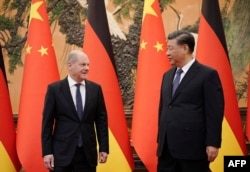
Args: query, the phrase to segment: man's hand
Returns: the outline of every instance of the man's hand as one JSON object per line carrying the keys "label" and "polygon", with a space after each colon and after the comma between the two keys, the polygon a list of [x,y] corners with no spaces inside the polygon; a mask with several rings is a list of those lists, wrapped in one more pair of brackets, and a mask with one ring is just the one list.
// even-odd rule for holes
{"label": "man's hand", "polygon": [[213,162],[216,158],[218,154],[219,150],[218,148],[211,146],[207,146],[206,148],[206,152],[208,157],[208,161],[211,162]]}
{"label": "man's hand", "polygon": [[101,163],[105,163],[107,161],[108,155],[106,152],[100,152],[99,155],[99,162]]}
{"label": "man's hand", "polygon": [[53,154],[49,154],[51,155],[47,155],[43,157],[45,169],[46,168],[50,170],[54,170],[54,158]]}

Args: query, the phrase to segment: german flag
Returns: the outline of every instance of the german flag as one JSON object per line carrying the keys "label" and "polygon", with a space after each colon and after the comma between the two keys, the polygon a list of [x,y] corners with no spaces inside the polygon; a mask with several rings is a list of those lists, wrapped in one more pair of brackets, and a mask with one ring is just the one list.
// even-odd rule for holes
{"label": "german flag", "polygon": [[137,74],[136,79],[134,104],[132,126],[132,140],[135,150],[147,169],[151,172],[156,172],[157,168],[157,158],[156,154],[157,144],[158,115],[158,111],[160,96],[160,90],[162,78],[165,71],[170,68],[170,64],[166,55],[166,39],[163,24],[160,8],[159,0],[145,0],[144,3],[143,15],[141,32],[140,39],[140,46],[138,58]]}
{"label": "german flag", "polygon": [[52,44],[52,38],[46,8],[45,0],[32,0],[31,5],[30,18],[29,23],[27,40],[25,48],[24,70],[21,91],[18,120],[17,133],[17,153],[25,171],[30,172],[46,172],[48,171],[44,166],[42,157],[41,140],[41,132],[42,114],[45,94],[47,89],[47,85],[50,83],[60,79],[59,76],[56,58],[53,45]]}
{"label": "german flag", "polygon": [[224,116],[222,130],[222,145],[219,154],[217,158],[211,165],[212,171],[223,171],[223,156],[228,155],[246,155],[247,151],[244,139],[242,124],[238,107],[237,99],[233,80],[232,71],[230,64],[224,32],[220,11],[218,0],[203,0],[202,5],[198,35],[197,56],[198,61],[214,68],[218,71],[222,84],[224,92],[225,106]]}
{"label": "german flag", "polygon": [[1,45],[0,48],[0,106],[1,104],[0,113],[0,157],[1,155],[0,162],[0,171],[3,172],[17,172],[21,169],[21,165],[18,159],[17,153],[16,150],[16,135],[13,118],[11,105],[8,88],[4,63]]}
{"label": "german flag", "polygon": [[134,165],[131,148],[129,140],[128,129],[124,112],[121,94],[117,77],[116,72],[115,63],[110,35],[105,7],[104,0],[92,0],[88,2],[88,14],[85,27],[85,32],[83,49],[89,57],[92,68],[89,74],[89,79],[94,81],[98,83],[102,86],[106,106],[108,115],[109,135],[110,154],[108,160],[106,164],[99,165],[97,168],[98,171],[118,172],[130,172],[134,169]]}

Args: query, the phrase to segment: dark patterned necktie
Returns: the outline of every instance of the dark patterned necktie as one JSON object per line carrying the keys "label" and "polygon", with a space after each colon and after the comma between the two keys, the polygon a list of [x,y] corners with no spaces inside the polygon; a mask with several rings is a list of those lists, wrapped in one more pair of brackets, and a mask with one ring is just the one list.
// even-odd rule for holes
{"label": "dark patterned necktie", "polygon": [[81,83],[77,83],[79,84],[76,84],[77,89],[76,90],[76,105],[77,113],[80,120],[82,117],[83,110],[82,99],[81,95],[80,90]]}
{"label": "dark patterned necktie", "polygon": [[179,69],[178,69],[176,73],[176,77],[173,82],[172,95],[173,96],[180,82],[181,74],[183,71],[181,68]]}
{"label": "dark patterned necktie", "polygon": [[[77,88],[76,91],[76,107],[78,116],[81,121],[83,114],[82,96],[81,98],[80,88],[81,84],[82,83],[77,83],[79,84],[75,84]],[[80,133],[78,141],[78,145],[79,147],[83,145],[82,138],[81,134]]]}

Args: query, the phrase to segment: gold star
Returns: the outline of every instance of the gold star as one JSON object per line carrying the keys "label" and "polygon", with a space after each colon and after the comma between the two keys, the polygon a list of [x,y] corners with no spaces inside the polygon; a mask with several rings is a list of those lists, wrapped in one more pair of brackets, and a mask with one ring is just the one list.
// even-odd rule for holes
{"label": "gold star", "polygon": [[146,49],[146,45],[149,44],[143,40],[140,45],[141,49]]}
{"label": "gold star", "polygon": [[163,51],[163,44],[162,44],[157,41],[157,42],[154,46],[157,50],[158,53],[160,50]]}
{"label": "gold star", "polygon": [[29,54],[31,53],[32,46],[31,48],[30,45],[27,45],[26,49],[26,53]]}
{"label": "gold star", "polygon": [[42,45],[40,50],[37,51],[41,53],[41,56],[46,55],[44,54],[48,55],[48,51],[47,53],[48,48],[44,48]]}
{"label": "gold star", "polygon": [[43,1],[39,1],[33,4],[31,4],[31,8],[29,22],[30,23],[32,19],[37,19],[43,21],[43,19],[39,13],[38,10],[38,8],[42,5]]}
{"label": "gold star", "polygon": [[150,14],[156,16],[157,16],[157,14],[153,8],[152,7],[153,4],[155,0],[146,0],[144,2],[145,4],[144,5],[143,16],[143,21],[145,16],[147,15],[145,14]]}

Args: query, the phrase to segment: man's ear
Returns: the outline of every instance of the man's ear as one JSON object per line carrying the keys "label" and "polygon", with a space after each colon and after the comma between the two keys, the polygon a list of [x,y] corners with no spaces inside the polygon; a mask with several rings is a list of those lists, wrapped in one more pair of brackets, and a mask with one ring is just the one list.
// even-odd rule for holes
{"label": "man's ear", "polygon": [[71,63],[67,63],[67,68],[70,69],[72,65]]}
{"label": "man's ear", "polygon": [[187,44],[183,44],[183,48],[186,53],[188,53],[190,50]]}

